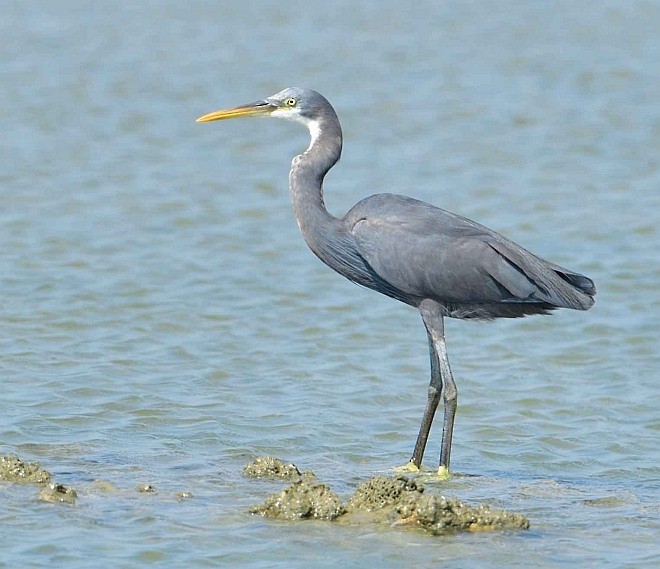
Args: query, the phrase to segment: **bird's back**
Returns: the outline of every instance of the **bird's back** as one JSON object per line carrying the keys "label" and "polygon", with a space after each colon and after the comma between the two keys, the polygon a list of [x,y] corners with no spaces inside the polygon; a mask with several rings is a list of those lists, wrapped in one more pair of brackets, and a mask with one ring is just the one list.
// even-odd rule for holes
{"label": "bird's back", "polygon": [[508,239],[473,221],[412,198],[391,194],[378,194],[360,201],[342,218],[344,230],[351,239],[356,251],[368,270],[373,272],[372,282],[360,283],[415,306],[428,297],[445,306],[446,315],[462,318],[481,318],[514,317],[546,312],[561,307],[583,310],[592,307],[595,290],[593,282],[587,277],[541,259]]}

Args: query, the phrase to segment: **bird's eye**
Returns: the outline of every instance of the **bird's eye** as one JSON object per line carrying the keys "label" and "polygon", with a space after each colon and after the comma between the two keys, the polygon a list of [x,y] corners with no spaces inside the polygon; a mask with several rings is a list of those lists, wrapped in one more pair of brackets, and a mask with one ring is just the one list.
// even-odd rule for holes
{"label": "bird's eye", "polygon": [[294,98],[288,98],[283,101],[285,106],[290,107],[295,107],[297,103],[297,100]]}

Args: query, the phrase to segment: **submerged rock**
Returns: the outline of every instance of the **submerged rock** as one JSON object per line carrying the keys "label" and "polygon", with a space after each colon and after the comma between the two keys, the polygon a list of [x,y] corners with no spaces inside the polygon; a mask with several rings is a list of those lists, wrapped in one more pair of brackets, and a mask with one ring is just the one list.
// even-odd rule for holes
{"label": "submerged rock", "polygon": [[49,482],[52,477],[50,473],[44,469],[37,463],[25,462],[17,456],[10,455],[0,456],[0,480],[17,483],[36,484],[45,484]]}
{"label": "submerged rock", "polygon": [[113,483],[109,481],[99,479],[95,479],[87,488],[88,493],[117,493],[119,490],[117,486]]}
{"label": "submerged rock", "polygon": [[251,463],[246,465],[243,470],[244,477],[257,478],[282,479],[292,481],[297,481],[301,479],[302,474],[294,464],[290,463],[285,463],[279,459],[274,457],[258,457]]}
{"label": "submerged rock", "polygon": [[277,518],[289,520],[304,519],[308,518],[324,520],[334,520],[343,514],[345,510],[339,498],[327,485],[319,483],[312,477],[305,477],[280,492],[274,494],[267,498],[264,504],[256,505],[250,508],[250,513],[257,513],[267,517]]}
{"label": "submerged rock", "polygon": [[59,503],[74,504],[77,497],[77,494],[75,490],[62,484],[54,483],[48,483],[39,493],[38,499],[42,501]]}

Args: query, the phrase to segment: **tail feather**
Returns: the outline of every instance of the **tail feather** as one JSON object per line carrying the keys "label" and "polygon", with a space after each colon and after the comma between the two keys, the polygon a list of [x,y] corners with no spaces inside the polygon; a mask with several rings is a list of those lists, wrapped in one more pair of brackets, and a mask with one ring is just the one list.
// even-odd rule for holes
{"label": "tail feather", "polygon": [[[587,310],[594,304],[595,286],[592,280],[585,276],[539,258],[521,247],[500,237],[499,240],[489,242],[490,247],[496,251],[505,261],[529,281],[536,289],[531,296],[508,299],[507,302],[540,302],[556,308],[562,307],[580,310]],[[502,283],[507,289],[511,290],[506,283]]]}
{"label": "tail feather", "polygon": [[580,290],[592,298],[596,293],[596,288],[594,282],[589,278],[581,274],[569,272],[564,269],[560,269],[554,268],[555,272],[565,281],[572,286]]}

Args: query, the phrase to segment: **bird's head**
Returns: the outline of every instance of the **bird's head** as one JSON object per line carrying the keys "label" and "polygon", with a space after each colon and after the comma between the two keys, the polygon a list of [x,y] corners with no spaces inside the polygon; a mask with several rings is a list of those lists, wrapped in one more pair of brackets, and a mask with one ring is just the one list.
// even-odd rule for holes
{"label": "bird's head", "polygon": [[303,124],[309,128],[311,123],[318,123],[330,111],[334,115],[332,108],[326,99],[318,93],[312,90],[293,87],[288,88],[262,100],[232,108],[215,111],[197,118],[197,122],[204,122],[251,116],[264,116],[292,120]]}

